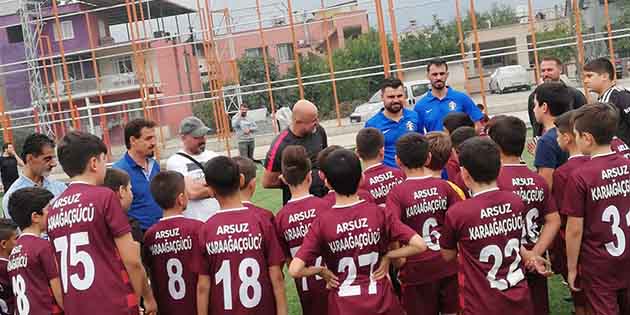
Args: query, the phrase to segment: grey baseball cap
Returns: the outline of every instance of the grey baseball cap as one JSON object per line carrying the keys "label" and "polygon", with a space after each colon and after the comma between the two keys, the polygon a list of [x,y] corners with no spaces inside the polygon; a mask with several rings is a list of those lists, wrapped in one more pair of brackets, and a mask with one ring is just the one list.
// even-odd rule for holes
{"label": "grey baseball cap", "polygon": [[191,135],[194,137],[200,137],[208,134],[212,130],[206,126],[200,119],[194,116],[190,116],[185,118],[181,122],[179,127],[179,131],[180,135]]}

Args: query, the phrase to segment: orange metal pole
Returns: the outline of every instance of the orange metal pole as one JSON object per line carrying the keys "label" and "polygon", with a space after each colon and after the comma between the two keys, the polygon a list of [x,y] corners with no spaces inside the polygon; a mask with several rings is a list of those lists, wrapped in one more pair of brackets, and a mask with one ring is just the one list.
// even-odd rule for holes
{"label": "orange metal pole", "polygon": [[537,85],[540,80],[540,69],[539,58],[537,49],[536,30],[534,17],[532,0],[528,0],[529,29],[530,29],[532,45],[534,55],[535,71],[535,81]]}
{"label": "orange metal pole", "polygon": [[288,8],[288,13],[291,32],[294,51],[293,50],[294,55],[296,72],[297,79],[300,99],[304,99],[304,90],[301,72],[298,49],[299,49],[297,42],[295,29],[293,13],[292,6],[292,0],[287,0]]}
{"label": "orange metal pole", "polygon": [[33,114],[34,118],[35,128],[36,133],[41,133],[41,130],[39,116],[38,111],[36,107],[33,107]]}
{"label": "orange metal pole", "polygon": [[[327,59],[329,67],[331,83],[332,85],[333,99],[335,106],[336,115],[337,121],[337,126],[340,127],[341,125],[341,120],[340,107],[338,98],[336,82],[335,75],[335,69],[333,60],[332,55],[332,50],[329,37],[328,20],[325,16],[322,21],[323,27],[323,31],[325,38],[327,54]],[[324,0],[321,0],[321,6],[324,10]],[[330,23],[333,23],[331,17],[330,19]]]}
{"label": "orange metal pole", "polygon": [[404,73],[403,68],[401,62],[401,56],[400,51],[399,40],[397,30],[397,25],[396,18],[394,10],[394,5],[393,0],[388,0],[388,5],[390,21],[390,25],[392,34],[393,47],[395,56],[396,68],[396,77],[400,79],[400,80],[404,80]]}
{"label": "orange metal pole", "polygon": [[456,23],[458,32],[459,40],[459,47],[462,60],[463,70],[464,70],[465,88],[469,96],[473,94],[472,93],[469,78],[468,67],[466,61],[466,56],[464,42],[464,38],[462,24],[460,4],[460,0],[455,0],[456,8]]}
{"label": "orange metal pole", "polygon": [[81,124],[79,119],[78,121],[78,111],[76,107],[73,102],[70,82],[67,65],[65,57],[65,51],[63,43],[63,37],[60,20],[59,18],[58,9],[56,1],[52,1],[52,9],[55,19],[56,33],[58,37],[58,42],[62,64],[63,70],[63,74],[65,87],[68,98],[69,105],[71,112],[73,127],[75,129],[81,129]]}
{"label": "orange metal pole", "polygon": [[[108,127],[107,126],[107,117],[105,114],[104,104],[104,100],[102,92],[102,88],[99,70],[97,65],[96,58],[95,45],[92,32],[89,15],[86,11],[85,16],[87,27],[88,37],[92,60],[92,64],[95,77],[96,86],[99,100],[100,106],[98,110],[100,115],[100,123],[101,129],[103,133],[103,139],[108,148],[111,148],[110,136]],[[108,160],[112,159],[111,158],[111,149],[108,149],[107,156]],[[92,109],[87,109],[90,111]]]}
{"label": "orange metal pole", "polygon": [[384,68],[384,74],[385,78],[389,78],[391,74],[391,68],[390,63],[389,52],[387,42],[387,37],[385,32],[384,23],[384,17],[382,5],[381,0],[375,0],[376,9],[378,25],[379,37],[381,46],[381,50],[382,60]]}
{"label": "orange metal pole", "polygon": [[266,47],[266,42],[264,34],[261,15],[260,8],[260,0],[256,0],[256,6],[258,22],[258,26],[259,34],[262,44],[262,49],[263,59],[265,70],[265,74],[267,82],[267,90],[271,109],[272,125],[274,133],[279,132],[279,127],[276,120],[276,111],[272,88],[269,65]]}
{"label": "orange metal pole", "polygon": [[[62,111],[63,111],[60,99],[58,81],[54,68],[51,71],[53,82],[54,92],[57,102],[57,108],[59,115],[60,119],[60,123],[62,134],[66,133],[65,121],[63,121],[63,115]],[[53,63],[52,52],[52,47],[50,38],[46,36],[41,36],[46,38],[46,42],[48,51],[49,59],[52,68]]]}
{"label": "orange metal pole", "polygon": [[3,139],[5,143],[12,142],[13,142],[13,133],[11,129],[10,119],[9,119],[5,113],[5,107],[4,98],[0,93],[0,113],[1,117],[0,122],[2,124],[3,132]]}
{"label": "orange metal pole", "polygon": [[477,28],[477,22],[474,5],[474,0],[470,0],[471,20],[472,27],[474,36],[477,64],[477,70],[479,75],[480,83],[480,90],[484,107],[484,112],[487,113],[487,104],[485,92],[485,85],[483,71],[481,62],[479,42],[479,38]]}
{"label": "orange metal pole", "polygon": [[[612,36],[612,30],[611,21],[609,13],[609,2],[608,0],[604,0],[604,14],[606,18],[607,22],[608,45],[608,47],[611,61],[614,67],[616,58],[615,56],[613,43]],[[614,76],[615,81],[616,79],[616,71],[613,72]]]}
{"label": "orange metal pole", "polygon": [[129,0],[125,0],[126,6],[127,15],[129,23],[130,32],[129,32],[132,45],[134,63],[136,64],[136,68],[134,72],[140,86],[140,91],[141,99],[143,110],[144,117],[148,119],[147,103],[147,99],[145,95],[143,72],[144,65],[140,60],[139,53],[137,47],[136,38],[139,36],[136,24],[134,28],[134,18],[132,18],[132,10],[130,6],[132,5]]}
{"label": "orange metal pole", "polygon": [[127,104],[125,103],[123,103],[122,108],[123,111],[122,116],[123,121],[125,125],[128,123],[128,117],[127,108]]}
{"label": "orange metal pole", "polygon": [[576,35],[578,47],[578,63],[580,67],[580,72],[584,90],[584,94],[588,104],[591,100],[590,95],[588,88],[584,79],[584,70],[583,72],[585,55],[584,48],[584,44],[581,29],[581,14],[579,5],[577,0],[572,0],[576,26],[575,24]]}
{"label": "orange metal pole", "polygon": [[[59,137],[60,131],[56,123],[55,122],[57,119],[53,103],[52,92],[50,88],[50,84],[48,76],[48,66],[45,56],[47,55],[45,52],[45,46],[42,38],[47,36],[40,35],[38,42],[39,47],[43,65],[44,81],[46,88],[48,99],[48,103],[51,117],[53,121],[52,126],[56,137]],[[57,100],[58,104],[60,103],[58,98]]]}

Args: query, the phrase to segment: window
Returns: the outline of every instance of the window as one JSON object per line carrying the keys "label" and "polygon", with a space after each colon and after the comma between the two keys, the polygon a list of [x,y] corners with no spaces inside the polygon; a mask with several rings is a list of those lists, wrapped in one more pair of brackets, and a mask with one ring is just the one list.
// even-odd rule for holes
{"label": "window", "polygon": [[103,20],[99,19],[98,22],[98,24],[99,38],[103,38],[107,36],[107,31],[105,23]]}
{"label": "window", "polygon": [[23,42],[23,34],[22,27],[18,25],[19,26],[12,26],[7,28],[7,32],[8,42],[11,43],[18,43]]}
{"label": "window", "polygon": [[[249,48],[245,49],[245,56],[248,57],[252,57],[254,58],[259,57],[263,57],[263,52],[262,47],[257,47],[255,48]],[[268,57],[269,55],[268,48],[267,46],[265,50],[267,54]]]}
{"label": "window", "polygon": [[130,56],[127,56],[115,59],[114,60],[114,66],[116,73],[121,74],[128,73],[132,73],[133,71],[133,63]]}
{"label": "window", "polygon": [[277,45],[278,59],[280,63],[283,63],[290,62],[294,61],[294,54],[293,45],[290,43],[284,43],[286,44],[281,44]]}
{"label": "window", "polygon": [[[71,20],[67,21],[63,21],[60,23],[61,27],[62,40],[67,40],[72,39],[74,38],[74,34],[72,22]],[[57,42],[59,39],[58,37],[57,24],[54,24],[54,37]]]}

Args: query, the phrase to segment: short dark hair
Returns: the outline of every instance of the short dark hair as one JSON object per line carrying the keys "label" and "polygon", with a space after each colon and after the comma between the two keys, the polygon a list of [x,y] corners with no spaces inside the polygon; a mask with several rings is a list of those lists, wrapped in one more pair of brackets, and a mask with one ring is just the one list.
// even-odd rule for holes
{"label": "short dark hair", "polygon": [[496,121],[489,130],[488,134],[493,141],[497,144],[500,149],[505,155],[512,156],[521,156],[525,146],[527,130],[525,123],[517,117],[511,116],[504,116]]}
{"label": "short dark hair", "polygon": [[45,146],[49,146],[54,149],[55,147],[55,143],[52,139],[45,135],[40,133],[35,133],[28,136],[25,140],[22,147],[22,152],[21,157],[24,162],[27,162],[27,155],[31,154],[35,157],[37,157],[43,153],[43,149]]}
{"label": "short dark hair", "polygon": [[443,124],[446,130],[448,130],[449,134],[453,132],[460,127],[466,126],[470,127],[474,127],[475,125],[471,118],[466,113],[460,112],[451,112],[447,114],[443,120]]}
{"label": "short dark hair", "polygon": [[452,146],[455,150],[457,153],[459,150],[459,146],[465,141],[471,138],[478,136],[477,132],[476,132],[475,128],[466,126],[458,128],[450,134],[450,138],[451,140]]}
{"label": "short dark hair", "polygon": [[420,134],[415,132],[411,132],[400,137],[396,143],[396,155],[404,166],[411,169],[415,169],[422,168],[426,162],[429,150],[429,144],[426,138]]}
{"label": "short dark hair", "polygon": [[4,218],[0,219],[0,240],[8,240],[17,233],[17,226],[11,219],[7,219]]}
{"label": "short dark hair", "polygon": [[459,159],[460,165],[466,169],[476,183],[489,183],[495,180],[498,176],[501,165],[499,149],[490,138],[476,137],[467,140],[460,145]]}
{"label": "short dark hair", "polygon": [[540,107],[545,103],[547,104],[551,115],[555,117],[560,115],[569,110],[572,103],[572,98],[568,88],[563,82],[545,82],[537,87],[534,92],[537,101]]}
{"label": "short dark hair", "polygon": [[572,119],[575,130],[581,133],[590,133],[598,145],[605,145],[610,144],[613,137],[617,131],[619,120],[619,112],[614,106],[604,103],[597,103],[589,104],[576,109]]}
{"label": "short dark hair", "polygon": [[384,137],[380,130],[375,128],[363,128],[357,133],[356,140],[356,149],[357,153],[361,159],[375,159],[378,155],[380,149],[384,147]]}
{"label": "short dark hair", "polygon": [[80,131],[73,131],[68,133],[63,137],[57,150],[58,159],[65,173],[71,178],[84,173],[91,158],[95,157],[98,158],[100,154],[107,154],[107,147],[100,138],[94,135]]}
{"label": "short dark hair", "polygon": [[400,86],[404,87],[404,83],[400,80],[395,78],[385,78],[382,83],[381,86],[381,92],[384,92],[386,88],[398,89]]}
{"label": "short dark hair", "polygon": [[427,73],[431,72],[430,71],[431,66],[435,65],[436,66],[444,66],[446,67],[446,71],[448,71],[448,66],[447,62],[443,59],[439,58],[435,58],[430,60],[429,59],[427,66]]}
{"label": "short dark hair", "polygon": [[37,187],[29,187],[25,188],[22,188],[13,192],[9,198],[8,206],[9,213],[14,221],[20,229],[24,229],[32,225],[31,217],[33,213],[43,214],[43,210],[54,197],[52,193],[45,189]]}
{"label": "short dark hair", "polygon": [[282,175],[287,184],[291,186],[296,186],[301,184],[311,172],[311,163],[305,148],[299,145],[289,145],[283,150],[281,167]]}
{"label": "short dark hair", "polygon": [[601,57],[588,62],[584,66],[584,71],[590,72],[594,72],[600,75],[604,74],[608,74],[609,80],[614,80],[615,76],[615,69],[611,61],[607,58]]}
{"label": "short dark hair", "polygon": [[245,188],[250,182],[256,178],[256,174],[257,170],[255,163],[249,158],[240,156],[233,157],[233,159],[238,165],[240,173],[244,175],[244,186],[239,188]]}
{"label": "short dark hair", "polygon": [[318,153],[317,158],[317,164],[322,171],[323,171],[323,166],[328,156],[333,152],[337,150],[343,149],[344,148],[338,145],[330,145]]}
{"label": "short dark hair", "polygon": [[575,110],[571,110],[555,118],[554,123],[558,131],[559,132],[563,134],[571,134],[571,136],[574,136],[574,128],[572,118],[575,112]]}
{"label": "short dark hair", "polygon": [[552,61],[556,63],[558,67],[562,68],[561,67],[563,66],[563,62],[558,58],[554,56],[545,56],[541,59],[541,63],[545,61]]}
{"label": "short dark hair", "polygon": [[108,168],[106,171],[105,178],[103,184],[103,186],[107,187],[114,191],[114,192],[118,192],[120,188],[128,186],[130,182],[130,178],[128,174],[123,170],[115,168]]}
{"label": "short dark hair", "polygon": [[361,164],[358,157],[352,151],[345,149],[340,149],[333,152],[327,157],[323,166],[323,170],[326,175],[327,181],[336,193],[347,196],[353,195],[357,192],[362,176]]}
{"label": "short dark hair", "polygon": [[130,150],[131,144],[130,137],[139,138],[141,137],[141,132],[143,128],[153,128],[157,125],[155,122],[141,118],[136,118],[138,119],[134,119],[125,125],[124,131],[125,143],[126,148]]}
{"label": "short dark hair", "polygon": [[219,196],[229,196],[238,192],[240,188],[240,175],[241,175],[238,164],[231,158],[224,156],[218,156],[213,158],[206,163],[204,171],[207,185]]}
{"label": "short dark hair", "polygon": [[174,207],[178,196],[185,192],[185,182],[184,177],[181,173],[174,171],[161,171],[151,180],[150,189],[153,197],[157,204],[163,209],[169,209]]}
{"label": "short dark hair", "polygon": [[7,150],[8,146],[13,144],[11,142],[7,142],[5,143],[4,143],[2,147],[3,151]]}
{"label": "short dark hair", "polygon": [[448,162],[452,152],[452,144],[450,138],[443,132],[434,131],[426,134],[426,139],[428,142],[428,148],[431,155],[431,159],[427,167],[434,171],[442,170]]}

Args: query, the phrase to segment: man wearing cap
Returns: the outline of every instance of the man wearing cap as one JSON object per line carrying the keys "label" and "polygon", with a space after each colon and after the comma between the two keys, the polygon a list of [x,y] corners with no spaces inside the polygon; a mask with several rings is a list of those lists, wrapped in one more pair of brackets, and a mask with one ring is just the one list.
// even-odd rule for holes
{"label": "man wearing cap", "polygon": [[167,160],[166,165],[167,170],[179,172],[185,177],[186,184],[186,188],[189,198],[188,206],[184,212],[184,216],[195,219],[200,220],[204,222],[219,209],[219,205],[216,199],[211,197],[211,192],[206,184],[203,170],[201,166],[214,157],[218,156],[215,152],[205,150],[207,135],[210,130],[200,119],[193,116],[184,119],[181,123],[179,129],[179,133],[182,144],[182,149],[173,155]]}
{"label": "man wearing cap", "polygon": [[237,135],[238,143],[239,155],[242,157],[246,157],[254,161],[255,136],[253,135],[257,128],[255,121],[247,116],[248,108],[247,104],[243,103],[240,107],[240,112],[233,116],[232,121],[232,126]]}

